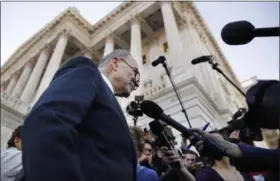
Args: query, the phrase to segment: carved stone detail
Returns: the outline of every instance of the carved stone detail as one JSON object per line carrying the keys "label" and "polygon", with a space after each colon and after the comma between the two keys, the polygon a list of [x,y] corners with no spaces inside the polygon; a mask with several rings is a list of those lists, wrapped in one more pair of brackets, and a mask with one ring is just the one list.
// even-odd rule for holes
{"label": "carved stone detail", "polygon": [[134,15],[132,15],[129,21],[130,21],[130,24],[135,24],[133,23],[141,24],[142,22],[146,22],[144,20],[140,15],[136,14]]}

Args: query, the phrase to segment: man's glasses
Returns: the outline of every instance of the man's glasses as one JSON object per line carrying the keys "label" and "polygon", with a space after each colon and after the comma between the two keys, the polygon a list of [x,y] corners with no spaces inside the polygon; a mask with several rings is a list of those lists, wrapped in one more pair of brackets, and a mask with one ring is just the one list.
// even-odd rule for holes
{"label": "man's glasses", "polygon": [[128,64],[124,59],[119,59],[122,61],[129,67],[133,70],[135,79],[134,82],[135,86],[138,87],[139,85],[140,79],[140,75],[138,69]]}

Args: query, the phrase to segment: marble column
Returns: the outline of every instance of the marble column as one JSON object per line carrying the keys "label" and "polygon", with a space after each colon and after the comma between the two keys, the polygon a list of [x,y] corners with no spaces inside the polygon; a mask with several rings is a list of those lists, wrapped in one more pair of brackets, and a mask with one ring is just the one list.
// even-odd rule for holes
{"label": "marble column", "polygon": [[142,43],[141,34],[140,19],[136,17],[132,17],[131,22],[131,37],[130,48],[130,52],[132,56],[136,61],[138,65],[138,69],[140,74],[140,78],[139,88],[136,90],[136,94],[138,95],[142,95],[143,93],[143,76],[142,77],[141,75],[143,75],[143,70],[142,53]]}
{"label": "marble column", "polygon": [[25,87],[30,75],[32,71],[32,66],[31,62],[28,62],[23,68],[23,70],[19,79],[12,93],[12,97],[17,98],[19,98],[24,88]]}
{"label": "marble column", "polygon": [[7,87],[5,91],[6,92],[9,94],[11,94],[11,93],[13,90],[16,84],[18,75],[17,74],[16,72],[13,76],[12,74],[12,76]]}
{"label": "marble column", "polygon": [[44,71],[44,69],[47,63],[49,54],[49,48],[50,47],[46,46],[45,47],[41,49],[40,54],[37,60],[30,77],[26,85],[20,98],[20,100],[21,100],[27,103],[30,103],[35,93],[36,89],[37,88],[41,77]]}
{"label": "marble column", "polygon": [[173,64],[178,64],[182,58],[183,48],[183,46],[179,31],[177,25],[176,21],[172,8],[171,3],[173,2],[160,2],[162,15],[164,23],[166,37],[169,50],[170,54],[171,61],[169,61],[172,65],[173,63],[171,62],[178,62]]}
{"label": "marble column", "polygon": [[105,45],[103,57],[104,57],[110,53],[114,51],[114,40],[112,36],[110,35],[108,36],[107,36]]}
{"label": "marble column", "polygon": [[42,78],[34,99],[33,102],[34,104],[37,100],[46,89],[53,78],[54,75],[59,68],[61,63],[64,52],[67,45],[68,40],[70,35],[68,31],[64,30],[59,34],[59,39],[56,45],[48,64],[44,74]]}

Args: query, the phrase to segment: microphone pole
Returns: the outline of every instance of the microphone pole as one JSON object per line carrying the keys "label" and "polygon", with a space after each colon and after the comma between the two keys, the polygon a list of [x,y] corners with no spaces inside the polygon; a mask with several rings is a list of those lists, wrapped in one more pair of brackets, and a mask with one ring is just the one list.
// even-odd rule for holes
{"label": "microphone pole", "polygon": [[211,66],[212,64],[212,69],[213,69],[220,73],[225,79],[231,83],[231,85],[232,85],[245,97],[246,97],[245,93],[237,86],[227,77],[229,76],[226,76],[218,66],[219,66],[219,64],[214,62],[211,58],[208,62]]}
{"label": "microphone pole", "polygon": [[177,97],[181,106],[183,114],[184,114],[189,125],[189,128],[193,128],[192,127],[187,114],[184,106],[181,100],[181,98],[175,85],[172,78],[167,66],[166,62],[164,61],[166,60],[164,56],[160,56],[162,57],[158,57],[164,59],[164,60],[160,62],[164,68],[169,78],[174,90]]}
{"label": "microphone pole", "polygon": [[213,69],[220,73],[227,81],[231,83],[231,85],[235,87],[245,98],[246,96],[243,91],[230,80],[222,71],[218,66],[219,64],[214,62],[213,60],[213,56],[211,55],[207,56],[203,56],[193,59],[191,62],[193,65],[205,62],[208,62],[211,66],[212,64],[212,69]]}

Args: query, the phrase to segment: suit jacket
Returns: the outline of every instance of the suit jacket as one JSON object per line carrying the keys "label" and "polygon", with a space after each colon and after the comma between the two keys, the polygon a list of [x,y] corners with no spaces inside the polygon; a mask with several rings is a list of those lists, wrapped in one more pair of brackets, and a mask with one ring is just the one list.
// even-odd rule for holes
{"label": "suit jacket", "polygon": [[27,117],[24,124],[22,133],[23,145],[23,166],[26,180],[31,181],[127,181],[132,181],[136,179],[136,167],[137,163],[136,156],[126,120],[120,107],[115,97],[109,88],[103,80],[100,73],[91,60],[85,57],[74,57],[67,62],[63,67],[58,70],[49,86],[39,99]]}

